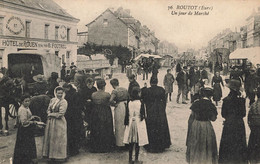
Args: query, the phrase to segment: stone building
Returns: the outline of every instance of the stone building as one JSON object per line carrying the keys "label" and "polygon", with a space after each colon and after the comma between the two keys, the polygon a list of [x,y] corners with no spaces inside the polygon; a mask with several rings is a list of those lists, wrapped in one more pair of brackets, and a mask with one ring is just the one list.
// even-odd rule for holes
{"label": "stone building", "polygon": [[[155,52],[157,47],[156,43],[158,44],[159,41],[150,30],[146,29],[141,24],[141,22],[130,15],[130,10],[120,7],[115,12],[113,9],[109,8],[106,10],[94,20],[86,25],[88,28],[88,43],[91,43],[99,45],[120,45],[129,48],[132,52],[133,58],[137,55],[143,50],[147,50],[151,49]],[[152,47],[148,47],[148,45],[151,46]]]}
{"label": "stone building", "polygon": [[[257,12],[253,11],[251,15],[246,19],[246,47],[256,47],[260,46],[260,30],[259,32],[260,24],[260,7],[258,7],[258,11]],[[242,30],[241,32],[243,32]]]}
{"label": "stone building", "polygon": [[207,53],[210,54],[215,50],[213,49],[220,48],[226,48],[230,50],[231,53],[239,47],[239,43],[241,39],[240,38],[240,33],[231,31],[230,29],[225,29],[220,33],[218,34],[212,39],[208,42]]}
{"label": "stone building", "polygon": [[69,14],[57,4],[52,0],[9,0],[1,0],[0,3],[0,67],[8,67],[8,54],[20,51],[21,50],[37,50],[46,51],[49,53],[54,54],[62,58],[62,62],[68,65],[72,62],[76,62],[77,57],[77,23],[80,21]]}

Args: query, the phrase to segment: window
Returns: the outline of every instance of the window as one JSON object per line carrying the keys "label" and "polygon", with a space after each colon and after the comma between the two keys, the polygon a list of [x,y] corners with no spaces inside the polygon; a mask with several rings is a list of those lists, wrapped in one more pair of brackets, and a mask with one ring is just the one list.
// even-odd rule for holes
{"label": "window", "polygon": [[3,35],[3,28],[4,26],[3,25],[4,17],[0,17],[0,35]]}
{"label": "window", "polygon": [[108,20],[106,19],[103,20],[103,25],[106,26],[108,25]]}
{"label": "window", "polygon": [[1,69],[3,65],[3,61],[2,58],[4,53],[4,49],[0,49],[0,67]]}
{"label": "window", "polygon": [[26,26],[25,31],[25,37],[30,38],[30,28],[31,22],[30,21],[26,21],[25,28]]}
{"label": "window", "polygon": [[70,41],[70,28],[67,28],[67,41]]}
{"label": "window", "polygon": [[48,39],[48,34],[49,24],[45,24],[44,37],[46,39]]}
{"label": "window", "polygon": [[62,58],[62,63],[65,63],[65,55],[63,53]]}
{"label": "window", "polygon": [[67,59],[71,58],[70,57],[70,51],[67,51],[66,56]]}
{"label": "window", "polygon": [[55,51],[55,55],[58,56],[59,55],[59,51]]}
{"label": "window", "polygon": [[58,40],[58,34],[59,26],[55,26],[55,40]]}

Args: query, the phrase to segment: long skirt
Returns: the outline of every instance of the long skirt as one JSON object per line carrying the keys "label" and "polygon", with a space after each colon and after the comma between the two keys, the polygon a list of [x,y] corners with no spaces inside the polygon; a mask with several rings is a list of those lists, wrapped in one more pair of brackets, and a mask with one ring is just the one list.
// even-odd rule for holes
{"label": "long skirt", "polygon": [[189,139],[190,135],[192,124],[195,118],[195,115],[192,113],[191,112],[188,122],[188,128],[186,140],[186,146],[188,146],[190,142],[190,137]]}
{"label": "long skirt", "polygon": [[43,156],[48,158],[57,159],[66,159],[67,157],[67,123],[65,118],[64,116],[60,118],[49,118],[46,125],[44,138],[43,147]]}
{"label": "long skirt", "polygon": [[33,130],[34,129],[33,125],[31,125],[28,127],[24,127],[20,125],[19,126],[17,133],[17,137],[14,152],[13,160],[13,164],[30,164],[32,163],[32,159],[36,159],[37,157],[35,140]]}
{"label": "long skirt", "polygon": [[222,91],[221,87],[219,83],[215,83],[213,87],[213,100],[216,101],[220,101],[222,96]]}
{"label": "long skirt", "polygon": [[217,164],[218,162],[218,154],[217,147],[216,138],[214,130],[210,121],[202,121],[194,120],[191,127],[189,135],[190,142],[187,148],[186,156],[187,158],[187,162],[191,164]]}
{"label": "long skirt", "polygon": [[115,145],[115,139],[113,129],[113,121],[111,109],[109,106],[101,105],[94,105],[93,112],[92,110],[92,115],[90,125],[90,132],[91,130],[90,138],[90,142],[91,152],[96,153],[103,153],[112,151]]}
{"label": "long skirt", "polygon": [[236,164],[246,164],[247,162],[247,153],[246,136],[244,122],[242,118],[231,118],[225,120],[221,139],[220,143],[219,156],[219,163],[231,164],[235,163]]}
{"label": "long skirt", "polygon": [[260,163],[260,127],[253,127],[255,128],[251,128],[251,132],[248,143],[248,158],[251,164],[252,163]]}
{"label": "long skirt", "polygon": [[165,107],[162,102],[155,100],[156,101],[148,105],[147,103],[147,110],[146,108],[147,113],[147,117],[146,122],[147,132],[148,136],[149,144],[144,146],[144,147],[147,151],[154,152],[162,152],[165,148],[169,148],[171,144],[171,140],[170,135],[167,118],[165,110]]}
{"label": "long skirt", "polygon": [[125,128],[124,122],[126,110],[126,103],[124,100],[123,102],[119,102],[115,108],[114,112],[115,126],[115,134],[116,142],[116,146],[125,146],[125,144],[123,143]]}

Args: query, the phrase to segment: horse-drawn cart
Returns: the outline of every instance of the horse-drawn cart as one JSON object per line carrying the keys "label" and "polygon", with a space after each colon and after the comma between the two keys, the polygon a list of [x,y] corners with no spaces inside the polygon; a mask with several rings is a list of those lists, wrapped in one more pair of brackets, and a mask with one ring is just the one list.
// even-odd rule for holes
{"label": "horse-drawn cart", "polygon": [[[33,95],[34,91],[34,84],[36,84],[32,77],[40,74],[43,75],[46,79],[50,77],[52,72],[56,72],[59,73],[61,69],[61,59],[57,56],[46,51],[30,50],[23,50],[18,52],[8,54],[8,69],[7,73],[0,81],[0,111],[4,106],[5,110],[5,132],[8,131],[8,117],[14,118],[17,116],[17,112],[19,107],[19,100],[21,95],[27,92]],[[3,129],[2,120],[2,111],[1,110],[0,119],[0,133]]]}

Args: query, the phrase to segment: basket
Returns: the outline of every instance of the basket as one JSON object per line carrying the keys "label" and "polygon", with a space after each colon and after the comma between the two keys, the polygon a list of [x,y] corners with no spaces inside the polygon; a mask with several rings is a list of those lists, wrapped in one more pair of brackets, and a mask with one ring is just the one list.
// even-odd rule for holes
{"label": "basket", "polygon": [[36,124],[34,128],[34,136],[37,137],[45,135],[44,134],[46,124],[43,122],[42,122],[40,117],[38,116],[31,116],[34,118],[30,120],[32,121],[36,121]]}

